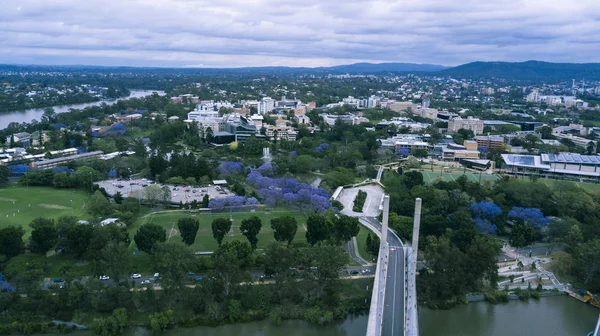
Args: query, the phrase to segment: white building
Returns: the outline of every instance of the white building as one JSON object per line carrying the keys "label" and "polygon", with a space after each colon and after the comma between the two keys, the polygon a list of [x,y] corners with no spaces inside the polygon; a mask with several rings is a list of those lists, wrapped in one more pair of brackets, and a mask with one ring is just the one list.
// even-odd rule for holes
{"label": "white building", "polygon": [[265,97],[261,99],[261,100],[258,104],[258,105],[257,109],[258,113],[262,115],[267,114],[274,110],[275,106],[275,100],[269,97]]}
{"label": "white building", "polygon": [[456,132],[461,129],[465,129],[473,131],[475,135],[483,133],[484,121],[479,119],[470,117],[464,120],[461,116],[456,118],[452,119],[448,122],[448,132]]}

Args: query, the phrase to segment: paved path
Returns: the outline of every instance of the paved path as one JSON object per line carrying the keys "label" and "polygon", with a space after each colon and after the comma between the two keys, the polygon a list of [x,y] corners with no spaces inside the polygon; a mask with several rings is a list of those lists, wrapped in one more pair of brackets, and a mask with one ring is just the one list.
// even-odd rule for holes
{"label": "paved path", "polygon": [[348,242],[348,249],[350,253],[351,258],[362,266],[370,266],[373,265],[361,257],[358,251],[358,249],[356,237],[351,237],[353,238],[349,241]]}

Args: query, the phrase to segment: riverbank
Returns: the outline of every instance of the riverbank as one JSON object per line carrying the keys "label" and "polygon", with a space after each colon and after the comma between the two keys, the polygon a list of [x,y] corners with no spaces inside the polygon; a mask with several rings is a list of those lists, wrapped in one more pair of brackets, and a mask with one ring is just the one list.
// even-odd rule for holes
{"label": "riverbank", "polygon": [[116,99],[103,99],[84,103],[61,105],[57,105],[13,111],[0,112],[0,129],[4,129],[12,122],[20,123],[25,122],[30,122],[33,120],[40,120],[44,113],[44,108],[52,107],[55,113],[62,113],[70,111],[72,109],[83,109],[92,106],[97,106],[103,104],[112,105],[119,101],[123,100],[148,96],[155,92],[161,96],[167,94],[163,91],[157,90],[130,90],[129,95]]}

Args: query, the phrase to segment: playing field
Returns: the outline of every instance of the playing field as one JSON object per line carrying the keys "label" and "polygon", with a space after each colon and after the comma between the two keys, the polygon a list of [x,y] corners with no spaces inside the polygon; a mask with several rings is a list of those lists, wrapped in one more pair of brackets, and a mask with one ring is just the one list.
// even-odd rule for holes
{"label": "playing field", "polygon": [[489,181],[493,182],[499,179],[499,177],[495,175],[484,174],[480,174],[457,172],[442,172],[420,171],[423,175],[425,184],[429,184],[433,181],[443,180],[444,181],[456,181],[460,176],[465,175],[470,182],[479,182],[484,183],[484,181]]}
{"label": "playing field", "polygon": [[57,189],[45,187],[35,187],[11,186],[10,187],[0,188],[0,229],[9,225],[22,226],[26,233],[25,237],[28,237],[30,231],[29,224],[34,218],[43,217],[56,218],[62,216],[68,216],[73,215],[79,217],[85,214],[85,206],[89,196],[85,192],[62,189]]}
{"label": "playing field", "polygon": [[590,192],[599,192],[600,190],[600,184],[588,183],[586,183],[571,181],[555,180],[549,179],[538,179],[538,181],[540,181],[544,183],[549,187],[551,188],[555,188],[560,187],[561,183],[563,185],[573,184],[578,187]]}
{"label": "playing field", "polygon": [[[213,251],[217,249],[218,245],[212,234],[211,224],[214,219],[219,218],[229,218],[230,214],[228,212],[216,213],[195,213],[181,211],[152,214],[140,219],[133,225],[129,229],[132,239],[140,226],[146,223],[151,223],[158,224],[167,230],[167,238],[173,241],[181,242],[181,238],[177,228],[177,220],[184,217],[192,217],[200,221],[200,225],[195,242],[191,247],[195,252],[208,251]],[[305,242],[305,228],[306,218],[302,213],[281,209],[283,210],[274,210],[267,213],[259,209],[255,213],[247,212],[236,212],[232,213],[233,223],[231,233],[224,238],[224,242],[230,239],[248,241],[241,233],[239,228],[243,219],[256,215],[262,220],[262,227],[258,237],[258,249],[266,248],[267,244],[274,240],[270,222],[272,218],[283,216],[291,216],[297,219],[298,225],[298,230],[295,237],[294,242]]]}

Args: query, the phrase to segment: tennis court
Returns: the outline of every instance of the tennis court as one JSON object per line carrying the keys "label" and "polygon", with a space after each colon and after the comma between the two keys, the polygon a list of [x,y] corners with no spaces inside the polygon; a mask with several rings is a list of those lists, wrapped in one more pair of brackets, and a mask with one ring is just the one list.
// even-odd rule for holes
{"label": "tennis court", "polygon": [[433,181],[441,180],[450,182],[451,181],[456,181],[460,176],[465,175],[470,182],[477,182],[481,181],[482,184],[485,181],[489,181],[493,182],[499,179],[499,177],[495,175],[482,174],[478,174],[458,172],[436,172],[420,171],[423,175],[425,184],[429,184]]}

